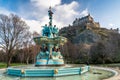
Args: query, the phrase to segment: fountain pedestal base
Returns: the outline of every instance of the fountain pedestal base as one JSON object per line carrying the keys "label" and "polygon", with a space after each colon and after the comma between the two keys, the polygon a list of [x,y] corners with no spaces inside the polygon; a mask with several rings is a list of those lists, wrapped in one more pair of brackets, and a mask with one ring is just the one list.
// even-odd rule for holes
{"label": "fountain pedestal base", "polygon": [[35,66],[60,66],[64,65],[64,60],[62,59],[48,59],[50,60],[44,59],[38,59],[35,64]]}

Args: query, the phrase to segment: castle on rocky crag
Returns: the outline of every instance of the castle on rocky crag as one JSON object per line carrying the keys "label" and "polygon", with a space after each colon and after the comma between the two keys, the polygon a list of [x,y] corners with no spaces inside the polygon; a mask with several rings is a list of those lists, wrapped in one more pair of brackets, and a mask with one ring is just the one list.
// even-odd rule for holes
{"label": "castle on rocky crag", "polygon": [[[75,28],[75,26],[80,28],[83,29],[96,29],[97,27],[97,29],[102,27],[100,26],[99,22],[95,22],[93,18],[89,13],[88,15],[80,18],[76,18],[73,22],[72,26],[74,26]],[[119,32],[119,28],[115,29],[112,29],[111,27],[110,31],[115,32],[119,33],[117,32]]]}
{"label": "castle on rocky crag", "polygon": [[100,28],[100,26],[99,22],[95,22],[93,18],[92,18],[90,14],[87,15],[87,16],[80,18],[76,18],[73,22],[73,26],[81,26],[82,29],[87,29],[96,28]]}
{"label": "castle on rocky crag", "polygon": [[119,28],[115,29],[108,29],[100,26],[99,22],[94,21],[94,19],[89,13],[88,15],[80,18],[76,18],[73,22],[72,25],[71,25],[61,28],[59,34],[69,39],[71,42],[76,43],[82,43],[80,42],[87,43],[93,43],[98,41],[104,37],[107,37],[109,33],[119,33]]}

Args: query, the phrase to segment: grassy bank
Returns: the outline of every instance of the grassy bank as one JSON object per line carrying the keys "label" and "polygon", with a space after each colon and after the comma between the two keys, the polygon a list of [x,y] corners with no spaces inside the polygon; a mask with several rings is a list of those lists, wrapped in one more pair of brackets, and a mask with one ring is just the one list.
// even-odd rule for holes
{"label": "grassy bank", "polygon": [[[19,63],[11,63],[11,66],[16,66],[25,65],[27,64]],[[6,68],[7,64],[6,66],[6,63],[0,62],[0,68]]]}

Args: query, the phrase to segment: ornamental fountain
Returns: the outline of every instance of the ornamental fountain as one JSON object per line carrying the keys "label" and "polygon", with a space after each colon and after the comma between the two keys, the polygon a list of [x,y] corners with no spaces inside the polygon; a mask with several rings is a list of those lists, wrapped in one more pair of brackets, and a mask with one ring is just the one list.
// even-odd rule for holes
{"label": "ornamental fountain", "polygon": [[63,45],[67,42],[67,38],[63,37],[58,35],[59,31],[57,27],[56,26],[55,24],[53,27],[52,23],[52,19],[53,13],[51,9],[51,7],[50,7],[48,12],[49,18],[49,25],[47,26],[48,25],[43,26],[42,35],[42,36],[35,35],[34,38],[35,43],[42,46],[41,49],[40,54],[39,52],[36,58],[36,62],[34,66],[27,66],[15,67],[11,67],[7,68],[7,73],[8,75],[24,77],[29,77],[33,76],[38,77],[44,77],[48,76],[46,77],[62,76],[69,75],[82,74],[88,71],[89,71],[89,66],[80,66],[74,67],[73,65],[69,65],[69,66],[64,63],[63,57],[60,51],[59,45]]}
{"label": "ornamental fountain", "polygon": [[60,51],[59,46],[62,45],[67,42],[67,39],[65,37],[59,36],[58,37],[58,32],[59,32],[57,27],[56,26],[55,24],[53,27],[52,22],[52,16],[53,12],[51,11],[51,7],[50,7],[48,12],[49,18],[49,25],[47,26],[48,25],[43,26],[42,35],[41,37],[38,36],[34,37],[34,40],[36,44],[41,45],[42,45],[41,50],[41,51],[37,56],[36,64],[34,65],[39,66],[43,65],[48,66],[48,65],[51,66],[57,66],[64,65],[64,63],[63,56],[62,56]]}

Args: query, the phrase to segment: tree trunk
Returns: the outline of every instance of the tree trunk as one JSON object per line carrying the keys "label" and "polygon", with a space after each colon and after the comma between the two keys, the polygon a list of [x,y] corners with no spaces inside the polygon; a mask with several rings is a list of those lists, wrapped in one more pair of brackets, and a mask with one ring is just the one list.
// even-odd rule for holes
{"label": "tree trunk", "polygon": [[103,57],[102,62],[104,65],[105,63],[105,61]]}
{"label": "tree trunk", "polygon": [[7,62],[7,67],[9,67],[11,63],[12,57],[8,57]]}
{"label": "tree trunk", "polygon": [[27,57],[26,62],[27,66],[29,63],[29,57]]}
{"label": "tree trunk", "polygon": [[34,56],[34,63],[36,63],[36,56]]}

